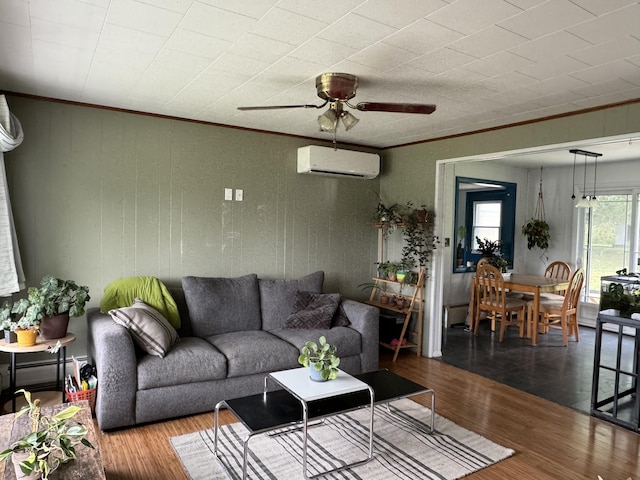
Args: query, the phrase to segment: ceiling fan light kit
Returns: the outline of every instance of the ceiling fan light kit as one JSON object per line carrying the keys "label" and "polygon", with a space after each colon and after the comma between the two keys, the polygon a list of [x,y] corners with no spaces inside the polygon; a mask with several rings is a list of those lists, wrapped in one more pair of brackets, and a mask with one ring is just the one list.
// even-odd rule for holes
{"label": "ceiling fan light kit", "polygon": [[317,118],[321,131],[329,132],[334,134],[334,141],[339,122],[341,119],[346,131],[351,130],[360,120],[344,109],[343,104],[352,109],[365,112],[370,111],[399,113],[430,114],[436,110],[436,106],[431,104],[394,103],[376,102],[361,102],[355,105],[350,104],[349,100],[355,97],[358,83],[358,77],[345,73],[325,73],[316,77],[316,85],[317,95],[325,102],[320,105],[307,104],[295,105],[238,107],[241,111],[254,110],[262,110],[292,108],[322,108],[329,103],[329,109]]}
{"label": "ceiling fan light kit", "polygon": [[319,126],[322,131],[335,132],[337,127],[338,116],[333,108],[331,108],[316,118],[317,119]]}

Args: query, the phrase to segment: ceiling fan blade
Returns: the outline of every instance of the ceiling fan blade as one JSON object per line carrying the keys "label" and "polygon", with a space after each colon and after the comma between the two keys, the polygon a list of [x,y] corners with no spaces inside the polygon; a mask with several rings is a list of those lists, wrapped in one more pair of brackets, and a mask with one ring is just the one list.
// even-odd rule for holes
{"label": "ceiling fan blade", "polygon": [[432,114],[436,109],[436,105],[430,104],[395,103],[369,102],[360,102],[355,106],[357,110],[362,111],[396,112],[399,113]]}
{"label": "ceiling fan blade", "polygon": [[264,106],[253,106],[237,107],[237,109],[242,111],[255,110],[269,110],[278,109],[301,108],[314,108],[318,109],[324,107],[327,102],[323,103],[325,104],[319,105],[310,104],[294,105],[286,105]]}

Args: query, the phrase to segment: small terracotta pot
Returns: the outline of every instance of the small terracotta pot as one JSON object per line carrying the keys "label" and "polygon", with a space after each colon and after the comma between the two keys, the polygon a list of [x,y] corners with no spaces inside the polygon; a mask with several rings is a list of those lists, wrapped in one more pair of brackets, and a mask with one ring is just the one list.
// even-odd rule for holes
{"label": "small terracotta pot", "polygon": [[19,329],[16,331],[18,343],[19,347],[20,346],[26,347],[35,345],[38,331],[34,329]]}
{"label": "small terracotta pot", "polygon": [[50,317],[45,317],[41,320],[40,327],[40,334],[44,340],[49,340],[62,338],[67,335],[67,331],[69,320],[69,312]]}
{"label": "small terracotta pot", "polygon": [[388,304],[389,302],[389,297],[385,295],[382,295],[380,298],[380,303],[383,304]]}

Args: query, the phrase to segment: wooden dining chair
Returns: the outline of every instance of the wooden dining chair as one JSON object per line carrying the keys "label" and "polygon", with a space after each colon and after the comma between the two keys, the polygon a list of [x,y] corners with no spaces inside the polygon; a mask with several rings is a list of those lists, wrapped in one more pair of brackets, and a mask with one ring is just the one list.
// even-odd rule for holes
{"label": "wooden dining chair", "polygon": [[[525,319],[527,302],[521,299],[511,298],[506,295],[503,276],[499,269],[491,265],[487,264],[477,269],[475,279],[478,297],[476,305],[479,313],[485,311],[492,320],[492,326],[496,320],[500,321],[499,343],[503,341],[505,331],[507,326],[515,325],[519,326],[519,336],[523,338],[525,327]],[[474,334],[478,333],[479,322],[475,321]],[[514,313],[516,316],[514,320]]]}
{"label": "wooden dining chair", "polygon": [[[475,325],[479,322],[480,318],[480,312],[478,308],[479,293],[478,290],[478,284],[476,280],[476,276],[472,277],[471,292],[471,302],[473,302],[473,308],[472,310],[474,313],[470,319],[470,331],[475,331]],[[489,262],[486,257],[481,257],[476,264],[476,273],[481,266],[489,264]],[[491,331],[495,331],[496,321],[492,316],[491,321]]]}
{"label": "wooden dining chair", "polygon": [[481,257],[478,261],[476,265],[476,271],[482,266],[488,264],[489,262],[487,258],[485,257]]}
{"label": "wooden dining chair", "polygon": [[569,284],[569,288],[561,301],[540,298],[539,309],[539,319],[533,319],[533,305],[530,301],[528,313],[531,319],[533,328],[537,327],[536,323],[541,326],[544,331],[548,331],[549,328],[560,328],[562,332],[564,346],[568,346],[568,337],[573,335],[577,343],[579,340],[579,332],[577,320],[577,314],[580,295],[584,280],[584,269],[578,269],[572,274]]}
{"label": "wooden dining chair", "polygon": [[[550,278],[555,278],[563,280],[568,280],[571,275],[571,269],[569,265],[565,262],[561,261],[555,261],[548,265],[545,271],[545,277]],[[543,298],[551,300],[563,300],[565,295],[566,291],[561,291],[558,293],[545,293],[541,294],[541,299]]]}
{"label": "wooden dining chair", "polygon": [[561,261],[555,261],[548,265],[545,271],[545,277],[550,278],[559,278],[564,280],[569,279],[571,273],[571,269],[569,265],[565,262]]}
{"label": "wooden dining chair", "polygon": [[[568,280],[571,275],[571,269],[568,263],[561,261],[554,261],[546,267],[544,276],[547,278],[556,278],[562,280]],[[555,301],[563,301],[566,291],[559,291],[555,293],[540,293],[540,299],[543,299]],[[529,301],[533,300],[534,296],[530,294],[524,294],[522,298]]]}

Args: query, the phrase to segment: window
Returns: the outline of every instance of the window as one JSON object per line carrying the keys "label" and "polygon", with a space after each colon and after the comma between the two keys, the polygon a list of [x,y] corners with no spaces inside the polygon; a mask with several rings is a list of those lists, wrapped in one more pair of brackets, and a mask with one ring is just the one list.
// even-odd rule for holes
{"label": "window", "polygon": [[478,201],[473,203],[472,234],[472,250],[478,251],[478,243],[476,238],[484,239],[485,238],[494,241],[500,240],[501,228],[501,221],[502,201]]}
{"label": "window", "polygon": [[474,265],[481,258],[476,237],[482,239],[499,240],[502,245],[503,256],[512,266],[515,225],[515,211],[516,187],[515,183],[460,177],[456,177],[456,205],[455,218],[456,232],[453,265],[453,272],[463,272],[474,269]]}
{"label": "window", "polygon": [[600,277],[610,275],[624,268],[629,272],[636,272],[639,253],[639,240],[638,236],[640,203],[640,196],[637,191],[631,191],[627,193],[618,193],[614,192],[608,195],[598,195],[599,207],[586,209],[584,213],[584,219],[581,225],[581,256],[584,262],[585,274],[585,289],[586,301],[598,304],[600,295]]}

